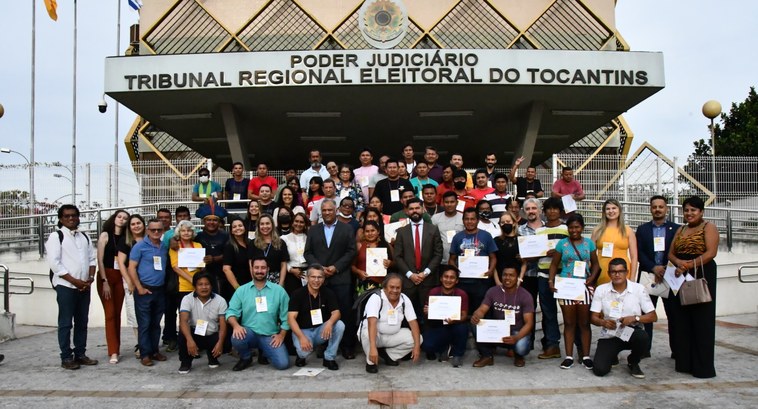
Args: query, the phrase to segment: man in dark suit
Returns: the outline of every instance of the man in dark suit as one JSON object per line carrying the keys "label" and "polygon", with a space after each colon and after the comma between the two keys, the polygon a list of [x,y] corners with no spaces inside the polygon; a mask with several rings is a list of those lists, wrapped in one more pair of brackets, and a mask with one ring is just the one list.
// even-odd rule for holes
{"label": "man in dark suit", "polygon": [[345,324],[345,331],[341,343],[342,354],[345,359],[354,359],[355,335],[355,323],[351,312],[353,300],[353,291],[351,269],[351,265],[356,254],[355,241],[353,230],[348,224],[337,222],[336,203],[333,199],[324,199],[321,204],[321,214],[324,221],[309,229],[304,250],[304,257],[309,264],[319,264],[323,266],[326,277],[326,287],[333,291],[337,297],[340,313]]}
{"label": "man in dark suit", "polygon": [[[650,209],[652,216],[652,221],[641,224],[636,231],[640,272],[654,273],[657,282],[662,282],[668,259],[668,255],[675,233],[680,226],[666,219],[668,210],[666,197],[656,195],[650,198]],[[675,301],[671,298],[663,298],[663,304],[668,317],[670,309],[669,303]],[[653,328],[652,324],[645,324],[645,330],[649,336],[650,342],[652,346]],[[657,305],[658,296],[651,296],[651,300],[654,306]],[[673,331],[669,328],[669,344],[673,351],[671,336]],[[670,327],[673,322],[669,320]]]}
{"label": "man in dark suit", "polygon": [[396,240],[394,244],[394,255],[398,271],[403,277],[403,291],[411,300],[416,311],[422,311],[430,290],[439,284],[438,269],[442,259],[443,249],[439,229],[431,223],[424,223],[423,216],[424,212],[422,201],[415,197],[406,201],[405,210],[410,222],[397,230]]}

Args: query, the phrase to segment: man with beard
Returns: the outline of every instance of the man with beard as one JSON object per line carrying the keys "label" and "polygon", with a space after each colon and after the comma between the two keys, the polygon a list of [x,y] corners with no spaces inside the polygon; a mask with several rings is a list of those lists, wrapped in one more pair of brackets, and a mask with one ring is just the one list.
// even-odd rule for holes
{"label": "man with beard", "polygon": [[544,196],[544,192],[540,180],[536,178],[536,168],[533,166],[527,166],[525,177],[516,177],[516,173],[520,165],[525,160],[524,156],[517,158],[510,172],[509,178],[512,183],[516,185],[517,196],[520,200],[524,200],[527,195],[532,195],[535,197],[540,198]]}
{"label": "man with beard", "polygon": [[322,164],[322,158],[319,150],[314,149],[310,151],[309,156],[310,167],[302,172],[299,180],[301,188],[306,191],[308,190],[309,184],[312,177],[318,176],[325,180],[329,179],[330,175],[326,169]]}
{"label": "man with beard", "polygon": [[403,207],[400,199],[404,191],[409,191],[413,192],[413,187],[407,179],[403,179],[399,177],[399,172],[398,161],[394,159],[389,159],[386,164],[387,178],[378,182],[372,194],[379,198],[383,204],[382,212],[386,215],[391,215],[396,212],[402,210]]}
{"label": "man with beard", "polygon": [[429,221],[425,221],[423,217],[424,213],[421,201],[415,197],[408,200],[405,205],[410,223],[398,229],[394,249],[394,257],[399,273],[404,275],[403,284],[403,291],[411,300],[416,311],[421,311],[424,303],[428,296],[430,290],[439,284],[438,269],[441,262],[443,249],[439,229]]}
{"label": "man with beard", "polygon": [[485,171],[488,181],[488,187],[494,187],[495,177],[496,173],[495,172],[495,167],[497,160],[495,152],[488,152],[485,156]]}

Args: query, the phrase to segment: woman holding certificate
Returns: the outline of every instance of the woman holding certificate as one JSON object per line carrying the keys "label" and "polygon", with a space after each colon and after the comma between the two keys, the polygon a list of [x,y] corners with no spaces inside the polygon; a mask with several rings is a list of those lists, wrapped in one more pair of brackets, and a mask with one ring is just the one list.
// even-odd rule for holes
{"label": "woman holding certificate", "polygon": [[386,241],[380,231],[381,231],[379,223],[373,220],[366,220],[363,224],[363,233],[362,238],[357,244],[356,256],[353,262],[351,269],[358,282],[356,289],[359,295],[366,291],[378,288],[384,279],[387,273],[387,269],[393,265],[393,249]]}
{"label": "woman holding certificate", "polygon": [[591,370],[594,366],[589,354],[591,342],[590,315],[590,305],[594,288],[593,286],[599,274],[599,265],[595,244],[592,240],[581,237],[585,224],[582,215],[574,212],[567,220],[569,237],[560,240],[556,245],[550,269],[550,277],[548,283],[560,305],[564,320],[564,336],[566,356],[560,366],[563,370],[573,367],[573,349],[577,323],[580,330],[582,349],[582,363],[585,368]]}
{"label": "woman holding certificate", "polygon": [[609,262],[614,258],[623,258],[629,267],[627,278],[636,282],[637,262],[637,249],[636,236],[630,227],[625,224],[623,212],[619,202],[614,199],[609,199],[604,202],[600,225],[593,230],[592,239],[595,243],[600,265],[600,275],[597,281],[597,285],[610,282],[608,271]]}
{"label": "woman holding certificate", "polygon": [[668,297],[674,297],[672,313],[669,317],[676,372],[689,373],[698,378],[710,378],[716,376],[714,364],[715,329],[715,314],[717,267],[714,260],[718,252],[719,233],[715,224],[703,220],[704,201],[694,195],[683,202],[683,213],[685,224],[677,231],[669,253],[669,261],[676,266],[675,276],[689,275],[693,279],[705,279],[712,301],[681,305],[682,289],[675,295],[671,292]]}
{"label": "woman holding certificate", "polygon": [[184,296],[194,291],[192,281],[192,277],[205,266],[201,264],[204,253],[199,257],[199,262],[194,262],[198,257],[187,257],[191,252],[184,251],[184,249],[202,249],[202,245],[194,241],[195,235],[194,225],[189,220],[181,220],[175,228],[175,238],[178,238],[179,245],[179,249],[170,249],[169,252],[171,267],[178,277],[178,285],[177,304],[180,303]]}

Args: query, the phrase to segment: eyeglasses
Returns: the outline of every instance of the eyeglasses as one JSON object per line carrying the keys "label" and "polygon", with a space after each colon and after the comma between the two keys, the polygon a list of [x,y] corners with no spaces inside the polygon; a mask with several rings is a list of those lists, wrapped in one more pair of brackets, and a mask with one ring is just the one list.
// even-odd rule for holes
{"label": "eyeglasses", "polygon": [[625,269],[623,270],[609,270],[608,274],[610,275],[615,274],[626,274],[627,272],[627,270]]}
{"label": "eyeglasses", "polygon": [[160,232],[164,230],[159,228],[158,228],[155,228],[151,229],[147,229],[148,231],[153,232]]}

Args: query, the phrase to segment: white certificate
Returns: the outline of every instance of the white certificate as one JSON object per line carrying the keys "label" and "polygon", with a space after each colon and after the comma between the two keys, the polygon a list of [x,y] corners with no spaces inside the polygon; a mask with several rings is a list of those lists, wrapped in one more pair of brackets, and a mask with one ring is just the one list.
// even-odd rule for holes
{"label": "white certificate", "polygon": [[394,223],[385,224],[384,227],[385,240],[389,243],[393,241],[396,237],[396,233],[397,229],[404,226],[408,223],[408,219],[404,219]]}
{"label": "white certificate", "polygon": [[463,256],[459,260],[460,278],[487,278],[486,275],[489,269],[489,256],[471,256],[467,257]]}
{"label": "white certificate", "polygon": [[676,296],[676,294],[685,280],[685,275],[683,274],[676,278],[675,271],[676,273],[676,267],[671,263],[669,263],[665,271],[664,275],[664,279],[669,285],[669,286]]}
{"label": "white certificate", "polygon": [[456,206],[456,211],[462,213],[466,206],[466,202],[462,200],[459,199]]}
{"label": "white certificate", "polygon": [[483,343],[503,343],[502,339],[505,337],[510,336],[510,327],[506,322],[506,320],[501,320],[481,319],[476,329],[476,341]]}
{"label": "white certificate", "polygon": [[387,275],[387,270],[384,266],[384,261],[388,259],[387,248],[366,248],[366,273],[372,277],[383,277]]}
{"label": "white certificate", "polygon": [[525,258],[541,257],[546,256],[548,249],[549,251],[548,240],[548,236],[540,234],[541,235],[518,236],[519,254],[522,259]]}
{"label": "white certificate", "polygon": [[431,320],[442,320],[447,319],[456,320],[460,320],[461,298],[460,296],[429,296],[429,301],[428,318]]}
{"label": "white certificate", "polygon": [[555,287],[557,291],[554,295],[554,298],[561,299],[583,301],[585,300],[585,279],[573,278],[555,277]]}
{"label": "white certificate", "polygon": [[204,248],[180,248],[178,252],[178,267],[185,268],[201,268],[205,266],[203,259],[205,257],[206,253]]}
{"label": "white certificate", "polygon": [[566,195],[561,197],[564,209],[564,212],[567,213],[573,212],[577,210],[577,205],[572,195]]}

